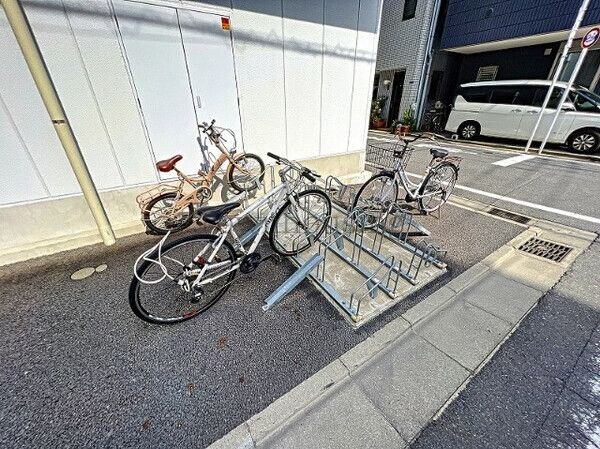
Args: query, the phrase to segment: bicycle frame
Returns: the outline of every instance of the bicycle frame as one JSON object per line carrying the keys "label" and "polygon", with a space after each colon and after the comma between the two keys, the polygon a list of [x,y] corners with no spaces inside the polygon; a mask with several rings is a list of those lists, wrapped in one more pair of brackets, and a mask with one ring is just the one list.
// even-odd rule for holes
{"label": "bicycle frame", "polygon": [[[220,133],[207,136],[210,140],[221,153],[214,161],[210,167],[206,172],[199,171],[199,178],[190,177],[186,175],[176,167],[173,168],[176,173],[180,183],[177,187],[177,192],[178,198],[173,206],[173,211],[178,211],[190,204],[198,205],[202,203],[204,199],[210,198],[210,195],[203,195],[202,200],[198,196],[198,192],[203,189],[209,189],[217,173],[227,161],[238,169],[243,172],[247,172],[244,168],[237,164],[234,158],[231,154],[223,145],[220,140]],[[208,165],[209,160],[205,153],[206,149],[201,151],[204,159],[204,164]],[[184,194],[184,190],[186,183],[194,189],[189,192]]]}
{"label": "bicycle frame", "polygon": [[[284,180],[281,184],[272,190],[259,200],[255,202],[237,216],[229,220],[221,229],[217,240],[211,245],[207,245],[193,258],[196,260],[204,255],[211,247],[213,248],[203,267],[199,269],[191,269],[191,264],[187,265],[190,270],[186,273],[189,275],[198,275],[190,287],[207,284],[238,269],[241,263],[239,259],[226,271],[216,276],[204,279],[204,276],[208,270],[213,270],[231,262],[228,261],[215,264],[211,263],[223,244],[227,237],[231,234],[236,245],[244,255],[254,252],[263,236],[266,232],[268,226],[272,221],[275,215],[286,199],[289,199],[294,205],[293,189],[288,181]],[[268,213],[260,223],[260,227],[247,251],[234,229],[234,228],[241,220],[262,206],[269,203],[272,198],[273,200]],[[289,169],[284,169],[280,174],[282,178]],[[178,283],[183,286],[186,280],[179,280]]]}

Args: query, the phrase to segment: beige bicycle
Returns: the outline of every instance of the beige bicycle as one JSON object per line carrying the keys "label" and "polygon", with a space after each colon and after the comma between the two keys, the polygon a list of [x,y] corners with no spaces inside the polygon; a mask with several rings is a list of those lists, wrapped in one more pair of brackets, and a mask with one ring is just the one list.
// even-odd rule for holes
{"label": "beige bicycle", "polygon": [[[163,235],[170,231],[175,232],[187,228],[192,222],[195,214],[196,208],[212,197],[213,193],[211,188],[217,174],[225,163],[230,162],[225,171],[224,180],[235,190],[239,192],[250,192],[258,188],[263,181],[265,168],[263,161],[259,156],[248,153],[236,153],[235,135],[227,129],[214,126],[215,120],[211,120],[210,125],[205,122],[198,126],[200,130],[221,153],[216,159],[198,137],[203,159],[198,175],[188,176],[175,166],[184,157],[180,155],[157,162],[155,167],[161,172],[168,172],[175,171],[179,181],[178,185],[166,184],[161,184],[143,193],[136,198],[142,212],[142,219],[148,231],[156,234]],[[231,149],[227,149],[224,144],[228,141],[223,137],[224,133],[229,133],[233,138],[233,144]]]}

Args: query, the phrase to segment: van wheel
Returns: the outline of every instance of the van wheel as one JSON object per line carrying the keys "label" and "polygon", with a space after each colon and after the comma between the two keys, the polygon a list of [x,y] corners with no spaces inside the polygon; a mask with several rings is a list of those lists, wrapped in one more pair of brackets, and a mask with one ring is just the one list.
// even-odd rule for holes
{"label": "van wheel", "polygon": [[477,138],[480,134],[481,129],[479,124],[476,122],[463,122],[459,127],[457,133],[461,139],[470,140]]}
{"label": "van wheel", "polygon": [[600,148],[600,135],[597,131],[586,129],[582,130],[579,130],[569,137],[568,141],[568,145],[571,150],[575,152],[582,153],[593,153],[597,152]]}

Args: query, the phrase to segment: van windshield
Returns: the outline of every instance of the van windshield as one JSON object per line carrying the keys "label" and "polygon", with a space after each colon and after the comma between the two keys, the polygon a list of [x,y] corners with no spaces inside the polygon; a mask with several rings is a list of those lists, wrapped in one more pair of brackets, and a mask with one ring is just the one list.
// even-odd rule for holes
{"label": "van windshield", "polygon": [[600,113],[600,96],[585,89],[581,88],[577,88],[572,91],[571,95],[573,103],[577,111],[588,112]]}

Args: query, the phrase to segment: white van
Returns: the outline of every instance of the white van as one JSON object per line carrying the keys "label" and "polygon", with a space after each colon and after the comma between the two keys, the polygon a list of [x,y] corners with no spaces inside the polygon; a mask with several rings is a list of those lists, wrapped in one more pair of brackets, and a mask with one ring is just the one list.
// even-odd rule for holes
{"label": "white van", "polygon": [[[518,80],[508,81],[474,82],[461,85],[447,122],[446,129],[464,139],[474,139],[481,135],[496,137],[529,140],[542,104],[551,83],[547,80]],[[580,87],[573,87],[564,105],[548,141],[552,143],[565,144],[574,151],[582,153],[597,152],[600,148],[600,96]],[[543,139],[555,113],[555,109],[566,86],[565,82],[559,82],[554,89],[548,107],[544,112],[543,118],[535,137],[539,142]]]}

